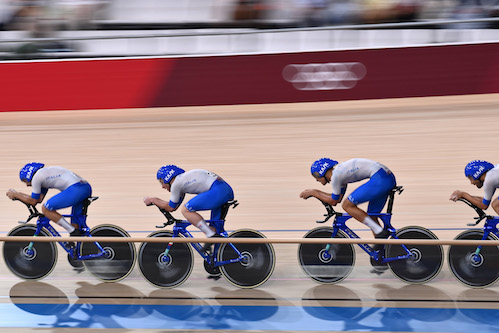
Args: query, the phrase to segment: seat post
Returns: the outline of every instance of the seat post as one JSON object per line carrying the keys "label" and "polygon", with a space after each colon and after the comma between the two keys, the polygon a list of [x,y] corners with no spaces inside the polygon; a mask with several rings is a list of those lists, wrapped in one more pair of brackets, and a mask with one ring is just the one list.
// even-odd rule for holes
{"label": "seat post", "polygon": [[387,213],[390,214],[392,213],[394,200],[394,196],[397,191],[400,194],[404,190],[402,186],[395,186],[391,191],[389,197],[387,208]]}
{"label": "seat post", "polygon": [[89,197],[85,199],[84,202],[82,210],[82,215],[87,216],[88,208],[89,205],[94,201],[98,199],[98,197]]}

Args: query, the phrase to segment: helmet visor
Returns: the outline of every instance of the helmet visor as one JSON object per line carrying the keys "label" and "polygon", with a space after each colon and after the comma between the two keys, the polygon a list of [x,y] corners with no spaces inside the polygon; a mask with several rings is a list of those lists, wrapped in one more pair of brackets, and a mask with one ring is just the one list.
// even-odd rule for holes
{"label": "helmet visor", "polygon": [[324,176],[321,176],[319,172],[316,171],[311,174],[316,178],[320,178]]}

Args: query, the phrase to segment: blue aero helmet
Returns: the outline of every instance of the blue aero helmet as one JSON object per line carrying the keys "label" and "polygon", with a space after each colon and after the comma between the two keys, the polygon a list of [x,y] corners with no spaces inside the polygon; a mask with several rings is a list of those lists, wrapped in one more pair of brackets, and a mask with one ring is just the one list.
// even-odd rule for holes
{"label": "blue aero helmet", "polygon": [[19,174],[21,181],[26,181],[31,182],[34,175],[37,171],[45,166],[43,163],[32,162],[27,164],[21,169]]}
{"label": "blue aero helmet", "polygon": [[495,167],[494,166],[493,164],[489,162],[481,160],[473,160],[467,164],[464,171],[465,171],[465,176],[467,177],[471,177],[475,180],[477,180],[486,172]]}
{"label": "blue aero helmet", "polygon": [[174,165],[165,165],[161,167],[160,167],[157,173],[157,178],[158,180],[162,180],[166,184],[170,183],[173,178],[180,174],[186,172],[182,169]]}
{"label": "blue aero helmet", "polygon": [[337,161],[327,158],[321,158],[317,160],[311,165],[311,173],[315,178],[319,178],[324,177],[327,171],[332,168],[339,163]]}

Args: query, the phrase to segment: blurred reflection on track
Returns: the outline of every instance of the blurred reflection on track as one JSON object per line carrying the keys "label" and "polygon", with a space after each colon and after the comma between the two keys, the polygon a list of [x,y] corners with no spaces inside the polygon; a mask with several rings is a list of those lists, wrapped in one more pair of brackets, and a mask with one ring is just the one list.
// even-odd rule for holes
{"label": "blurred reflection on track", "polygon": [[9,295],[10,302],[0,303],[0,315],[3,327],[55,328],[54,333],[59,328],[100,328],[134,330],[146,329],[219,330],[236,330],[327,331],[347,331],[450,332],[496,332],[499,312],[495,304],[480,298],[498,298],[497,292],[478,290],[465,290],[454,298],[436,287],[423,285],[411,285],[398,288],[385,285],[376,286],[380,290],[372,297],[340,285],[325,286],[319,285],[308,288],[300,297],[279,297],[264,290],[226,290],[220,287],[211,289],[216,293],[211,297],[198,297],[191,293],[180,290],[154,290],[147,295],[123,283],[105,284],[95,284],[77,281],[76,297],[69,296],[60,289],[49,283],[41,282],[19,282],[11,287]]}

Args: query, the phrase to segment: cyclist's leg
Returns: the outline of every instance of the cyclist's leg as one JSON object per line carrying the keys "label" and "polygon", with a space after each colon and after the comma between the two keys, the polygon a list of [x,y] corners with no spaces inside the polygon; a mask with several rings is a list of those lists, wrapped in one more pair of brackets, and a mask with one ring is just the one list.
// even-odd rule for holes
{"label": "cyclist's leg", "polygon": [[[386,202],[391,190],[397,184],[394,175],[386,172],[381,168],[376,174],[371,177],[369,181],[359,187],[353,192],[350,195],[343,204],[342,208],[354,218],[370,227],[374,234],[378,234],[384,230],[377,220],[372,219],[369,214],[381,212]],[[366,212],[358,207],[358,205],[365,202],[369,202],[368,211]]]}
{"label": "cyclist's leg", "polygon": [[[60,225],[69,232],[73,232],[76,228],[66,221],[62,215],[57,212],[57,210],[77,205],[76,212],[81,212],[84,200],[91,195],[91,187],[87,184],[77,183],[49,199],[42,207],[42,212],[46,217]],[[73,208],[73,214],[75,211]]]}
{"label": "cyclist's leg", "polygon": [[[220,217],[221,207],[228,201],[234,198],[233,190],[226,182],[217,180],[208,191],[198,195],[185,204],[182,208],[182,212],[187,219],[194,225],[204,232],[207,237],[221,237],[216,231],[209,227],[201,216],[196,211],[208,210],[212,211],[211,217],[216,216]],[[206,243],[201,250],[208,251],[211,247],[212,243]]]}
{"label": "cyclist's leg", "polygon": [[213,235],[214,231],[207,226],[202,216],[197,211],[213,210],[219,210],[227,201],[232,200],[234,196],[232,188],[228,184],[223,181],[217,180],[213,184],[209,190],[196,196],[190,200],[182,207],[181,211],[185,218],[195,226],[199,228],[209,237]]}
{"label": "cyclist's leg", "polygon": [[91,186],[87,183],[78,186],[78,192],[75,196],[75,202],[72,206],[72,214],[71,223],[76,229],[80,229],[82,226],[86,226],[85,221],[83,215],[83,211],[86,199],[92,195],[92,190]]}

